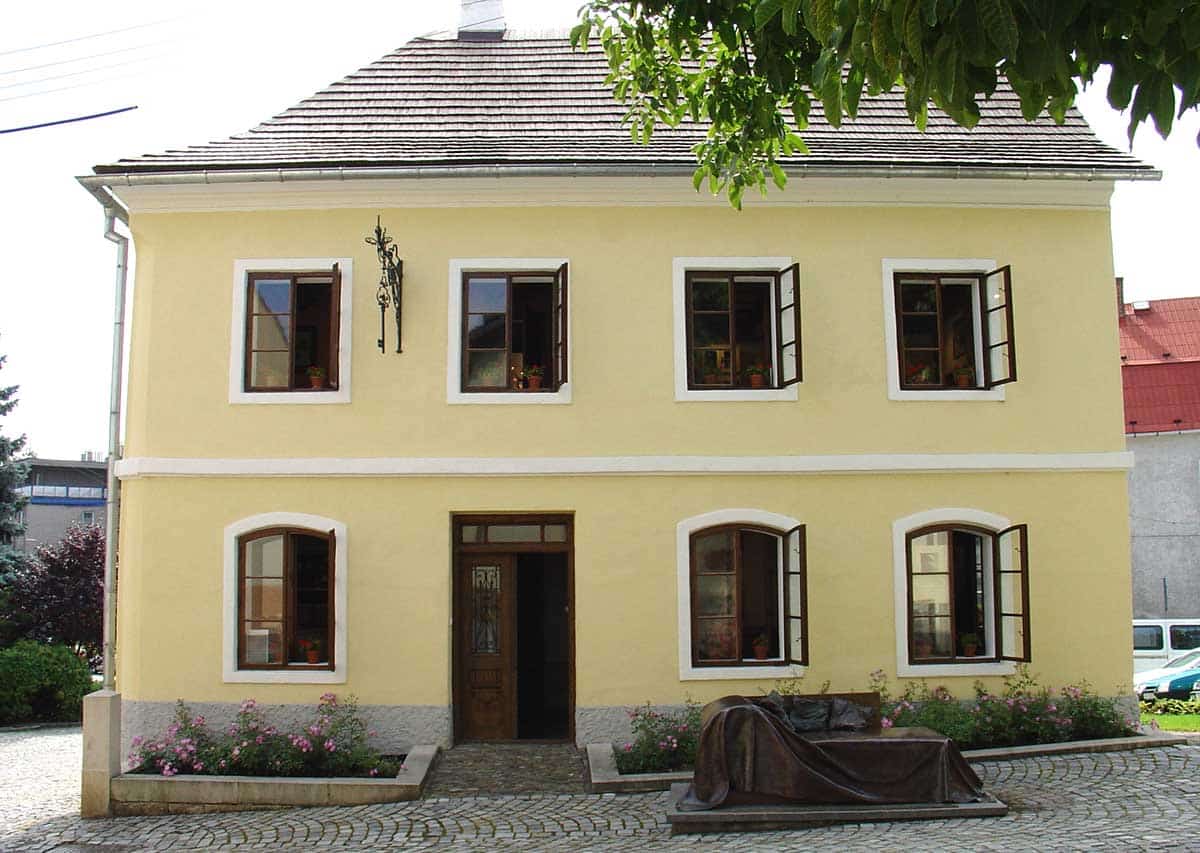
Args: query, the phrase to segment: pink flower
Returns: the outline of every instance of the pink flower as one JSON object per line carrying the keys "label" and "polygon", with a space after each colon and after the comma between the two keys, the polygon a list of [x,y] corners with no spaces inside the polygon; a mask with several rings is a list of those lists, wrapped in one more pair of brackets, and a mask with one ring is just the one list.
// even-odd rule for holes
{"label": "pink flower", "polygon": [[321,735],[321,728],[315,724],[308,727],[307,731],[315,737]]}
{"label": "pink flower", "polygon": [[259,745],[263,744],[264,740],[264,739],[263,735],[258,735],[255,739],[256,744],[260,744]]}
{"label": "pink flower", "polygon": [[336,751],[336,743],[331,739],[327,739],[324,744],[324,748],[329,752],[333,753],[332,752]]}
{"label": "pink flower", "polygon": [[196,727],[204,726],[206,721],[204,716],[199,715],[192,719],[192,725]]}
{"label": "pink flower", "polygon": [[883,717],[881,721],[881,726],[884,728],[889,728],[894,726],[893,721],[887,717]]}
{"label": "pink flower", "polygon": [[372,778],[373,777],[377,776],[379,772],[378,768],[371,768],[370,772],[369,770],[369,774]]}
{"label": "pink flower", "polygon": [[633,744],[631,743],[626,743],[624,746],[624,751],[627,752],[631,752],[633,748]]}
{"label": "pink flower", "polygon": [[194,766],[194,768],[197,772],[202,771],[204,767],[203,762],[197,761]]}
{"label": "pink flower", "polygon": [[369,729],[368,732],[368,736],[370,737],[374,737],[377,735],[377,731],[373,729]]}

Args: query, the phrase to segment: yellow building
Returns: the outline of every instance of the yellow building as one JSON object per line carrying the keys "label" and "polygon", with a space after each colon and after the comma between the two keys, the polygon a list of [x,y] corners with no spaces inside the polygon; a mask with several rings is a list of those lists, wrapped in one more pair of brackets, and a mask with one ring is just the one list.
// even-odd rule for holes
{"label": "yellow building", "polygon": [[[178,697],[219,720],[250,695],[285,715],[328,690],[358,695],[387,747],[473,738],[607,740],[627,733],[626,706],[768,691],[778,679],[802,675],[813,690],[863,688],[872,669],[969,694],[976,679],[994,688],[1022,660],[1049,685],[1086,679],[1107,696],[1128,692],[1131,678],[1129,536],[1108,201],[1115,180],[1157,176],[1140,163],[1099,143],[1076,112],[1063,125],[1020,122],[1015,95],[1001,88],[970,133],[935,114],[925,135],[907,126],[900,93],[865,100],[861,118],[838,132],[818,123],[805,134],[813,153],[789,163],[789,187],[738,211],[690,188],[692,130],[661,132],[648,148],[632,144],[605,86],[602,53],[573,53],[564,39],[486,38],[415,41],[239,138],[98,167],[83,183],[127,208],[137,253],[120,526],[117,685],[124,699],[125,737],[162,728]],[[377,302],[384,269],[373,240],[377,219],[395,242],[402,313]]]}

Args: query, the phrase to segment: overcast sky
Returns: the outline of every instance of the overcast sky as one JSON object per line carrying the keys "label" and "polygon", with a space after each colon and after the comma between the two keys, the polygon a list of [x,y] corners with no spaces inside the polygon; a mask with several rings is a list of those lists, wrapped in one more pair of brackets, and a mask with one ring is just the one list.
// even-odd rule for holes
{"label": "overcast sky", "polygon": [[[457,27],[459,0],[351,0],[319,5],[271,0],[168,3],[128,0],[115,4],[70,2],[7,4],[0,36],[0,130],[134,106],[139,109],[109,118],[0,135],[0,242],[7,272],[0,277],[0,354],[8,354],[0,385],[20,384],[20,404],[0,425],[6,435],[27,433],[31,448],[43,457],[77,458],[83,450],[104,451],[106,441],[115,246],[102,238],[102,208],[73,180],[97,163],[225,137],[251,127],[417,35]],[[1149,125],[1139,132],[1133,153],[1164,171],[1163,182],[1120,185],[1112,199],[1116,274],[1124,276],[1129,300],[1200,294],[1194,256],[1196,199],[1200,196],[1200,118],[1193,112],[1180,122],[1168,143],[1160,140]],[[505,0],[508,26],[523,30],[567,28],[581,0]],[[1099,135],[1112,146],[1127,148],[1124,120],[1107,107],[1101,89],[1083,94],[1079,105]]]}

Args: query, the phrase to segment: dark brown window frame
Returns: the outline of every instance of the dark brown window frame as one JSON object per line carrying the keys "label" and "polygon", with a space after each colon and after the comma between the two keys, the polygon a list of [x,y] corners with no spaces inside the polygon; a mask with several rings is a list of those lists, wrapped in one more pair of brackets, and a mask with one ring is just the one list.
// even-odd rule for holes
{"label": "dark brown window frame", "polygon": [[[808,611],[806,549],[806,530],[804,524],[785,531],[766,526],[750,523],[733,523],[716,525],[692,531],[689,536],[689,593],[690,655],[691,665],[696,668],[749,667],[777,667],[783,665],[808,665]],[[782,600],[778,601],[780,626],[783,636],[780,657],[762,661],[746,657],[745,650],[741,649],[741,602],[737,601],[734,608],[735,636],[738,647],[732,660],[711,660],[699,658],[695,643],[698,633],[698,600],[699,589],[696,550],[696,542],[699,537],[727,531],[734,533],[734,562],[733,573],[735,590],[741,590],[740,553],[740,531],[746,531],[770,535],[779,540],[781,556],[779,568],[782,584]],[[794,609],[789,593],[791,576],[798,576],[800,601]],[[800,621],[799,651],[793,649],[790,628],[793,621]],[[795,569],[789,559],[790,539],[795,534],[799,545]]]}
{"label": "dark brown window frame", "polygon": [[[1028,529],[1026,523],[995,530],[974,524],[943,522],[907,531],[905,539],[906,582],[906,610],[907,658],[910,666],[938,665],[966,665],[1004,661],[1031,662],[1031,650],[1029,606]],[[981,536],[991,551],[992,575],[990,608],[992,613],[994,651],[990,656],[917,658],[915,648],[912,543],[914,539],[939,532],[962,532]],[[1002,624],[1005,617],[1021,619],[1024,642],[1023,654],[1017,656],[1001,655],[1004,643]],[[1020,574],[1023,612],[1005,612],[1003,608],[1001,574]],[[1003,536],[1015,535],[1020,538],[1021,566],[1015,570],[1001,570],[1000,542]],[[951,635],[957,644],[954,615],[954,601],[951,595],[950,604]],[[955,567],[951,564],[949,574],[953,577]],[[990,603],[985,600],[985,615]]]}
{"label": "dark brown window frame", "polygon": [[[471,270],[462,272],[461,291],[460,346],[459,366],[461,393],[477,394],[500,393],[556,393],[567,383],[569,354],[568,335],[568,264],[564,262],[555,270],[522,269],[518,270]],[[549,276],[552,280],[551,325],[551,357],[548,365],[541,365],[544,371],[543,387],[539,389],[514,389],[509,383],[502,386],[468,386],[468,362],[470,351],[468,329],[470,310],[469,284],[471,279],[504,279],[506,288],[505,305],[505,355],[506,375],[512,354],[512,295],[513,279],[523,276]],[[500,348],[479,348],[474,351],[499,352]]]}
{"label": "dark brown window frame", "polygon": [[[335,639],[336,635],[335,582],[337,568],[335,564],[336,538],[334,530],[324,531],[298,527],[279,526],[259,529],[243,534],[237,538],[238,561],[237,582],[237,658],[239,670],[331,671],[335,669]],[[246,663],[244,641],[245,612],[246,546],[255,540],[280,535],[284,536],[283,559],[283,590],[284,603],[282,624],[283,661],[279,663],[257,664]],[[290,539],[294,534],[326,540],[328,549],[328,611],[325,643],[327,661],[314,664],[287,661],[295,640],[293,624],[295,620],[296,594]]]}
{"label": "dark brown window frame", "polygon": [[[779,390],[800,383],[803,379],[799,277],[799,265],[795,263],[780,270],[764,269],[687,269],[684,276],[685,358],[688,390],[720,391]],[[726,278],[730,289],[728,311],[702,312],[698,313],[727,313],[729,317],[729,349],[731,353],[736,349],[736,326],[734,317],[732,288],[736,286],[738,278],[753,279],[760,284],[764,278],[770,280],[772,298],[764,319],[764,330],[769,337],[765,347],[771,352],[770,381],[760,388],[737,384],[737,376],[731,376],[732,383],[708,384],[696,381],[694,331],[693,282],[697,279]],[[784,362],[788,352],[795,361],[795,377],[784,379]],[[790,277],[792,292],[791,302],[783,303],[783,280]],[[787,310],[792,310],[792,322],[789,329],[782,320]]]}
{"label": "dark brown window frame", "polygon": [[[945,271],[895,272],[893,278],[893,297],[895,309],[897,370],[900,390],[905,391],[970,391],[989,390],[1016,381],[1017,375],[1010,265],[1005,265],[989,272]],[[946,383],[940,373],[937,383],[909,383],[905,369],[904,316],[915,312],[905,312],[901,289],[902,280],[906,283],[926,282],[935,286],[937,295],[937,305],[934,312],[923,312],[937,317],[939,359],[941,347],[941,294],[943,279],[973,280],[979,305],[978,326],[974,333],[973,343],[978,343],[983,364],[975,364],[976,383],[965,387]],[[988,281],[994,277],[1000,277],[1005,300],[997,306],[989,306],[987,300]],[[1006,368],[1003,376],[993,375],[991,354],[993,350],[1007,346]],[[1004,338],[996,341],[991,340],[990,315],[1003,311]]]}
{"label": "dark brown window frame", "polygon": [[[295,271],[252,271],[247,274],[243,352],[243,388],[245,393],[319,393],[339,390],[339,374],[341,294],[341,276],[339,264],[334,263],[332,269]],[[252,384],[253,348],[253,325],[255,316],[282,316],[272,312],[258,313],[254,311],[254,287],[258,280],[289,280],[288,386],[256,386]],[[297,279],[328,277],[331,288],[330,301],[329,362],[326,368],[326,387],[318,388],[296,384],[293,369],[296,339],[296,297]],[[278,352],[282,350],[262,350]]]}

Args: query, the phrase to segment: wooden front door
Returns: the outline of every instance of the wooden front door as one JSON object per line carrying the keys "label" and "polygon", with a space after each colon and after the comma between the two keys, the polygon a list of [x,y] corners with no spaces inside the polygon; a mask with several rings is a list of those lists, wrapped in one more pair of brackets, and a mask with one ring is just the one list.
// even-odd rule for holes
{"label": "wooden front door", "polygon": [[515,576],[512,556],[505,554],[462,554],[459,561],[458,641],[460,652],[460,682],[462,702],[462,736],[468,739],[511,739],[516,737],[515,702],[516,693],[514,658],[515,646]]}

